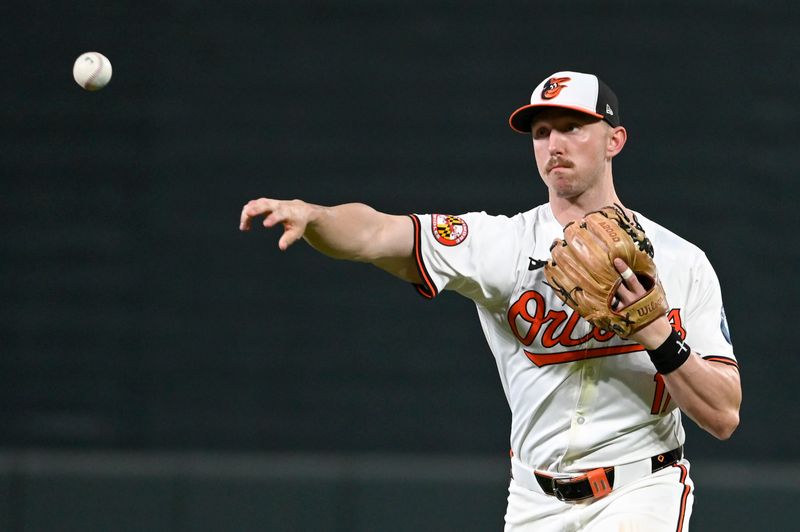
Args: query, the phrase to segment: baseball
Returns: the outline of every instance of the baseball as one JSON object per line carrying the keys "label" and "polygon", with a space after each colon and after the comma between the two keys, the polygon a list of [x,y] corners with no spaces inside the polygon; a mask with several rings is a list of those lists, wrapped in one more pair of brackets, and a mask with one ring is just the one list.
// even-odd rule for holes
{"label": "baseball", "polygon": [[112,66],[108,58],[98,52],[86,52],[79,56],[76,60],[73,67],[73,76],[78,85],[89,91],[96,91],[102,89],[110,81],[112,74]]}

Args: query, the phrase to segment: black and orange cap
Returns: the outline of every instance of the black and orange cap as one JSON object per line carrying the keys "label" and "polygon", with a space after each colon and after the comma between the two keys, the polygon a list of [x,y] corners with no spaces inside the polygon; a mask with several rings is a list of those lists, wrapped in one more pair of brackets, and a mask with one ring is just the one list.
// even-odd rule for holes
{"label": "black and orange cap", "polygon": [[584,113],[605,121],[614,127],[621,126],[618,100],[613,91],[595,75],[569,71],[561,71],[550,76],[541,82],[532,93],[530,103],[521,107],[512,113],[509,119],[509,126],[519,133],[530,134],[531,124],[533,119],[537,113],[546,108],[554,107],[570,109]]}

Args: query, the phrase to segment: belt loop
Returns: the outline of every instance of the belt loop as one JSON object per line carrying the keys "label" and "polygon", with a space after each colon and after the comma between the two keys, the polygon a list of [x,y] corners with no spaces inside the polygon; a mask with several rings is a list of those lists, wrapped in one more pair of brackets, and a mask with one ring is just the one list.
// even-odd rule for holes
{"label": "belt loop", "polygon": [[612,491],[612,486],[607,476],[605,468],[597,468],[586,473],[587,478],[594,498],[598,499],[607,495]]}

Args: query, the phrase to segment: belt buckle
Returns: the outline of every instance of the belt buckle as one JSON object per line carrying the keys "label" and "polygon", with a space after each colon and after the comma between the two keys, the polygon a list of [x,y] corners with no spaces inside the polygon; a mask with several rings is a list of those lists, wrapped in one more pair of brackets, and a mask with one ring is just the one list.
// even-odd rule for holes
{"label": "belt buckle", "polygon": [[575,500],[567,497],[566,493],[562,492],[559,486],[563,486],[565,481],[569,481],[569,477],[555,477],[549,480],[552,486],[553,496],[555,496],[557,500],[570,503],[575,502]]}
{"label": "belt buckle", "polygon": [[554,496],[560,501],[565,502],[567,502],[567,500],[560,490],[555,478],[553,478],[552,480],[551,478],[551,483]]}

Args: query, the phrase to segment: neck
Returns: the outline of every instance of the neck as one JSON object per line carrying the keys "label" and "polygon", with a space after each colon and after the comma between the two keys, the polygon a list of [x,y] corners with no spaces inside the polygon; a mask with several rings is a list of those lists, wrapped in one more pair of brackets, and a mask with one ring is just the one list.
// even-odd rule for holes
{"label": "neck", "polygon": [[557,221],[564,227],[568,222],[582,218],[589,212],[597,210],[605,206],[616,204],[622,205],[612,185],[607,189],[603,190],[588,190],[578,196],[572,197],[559,197],[551,190],[549,194],[549,200],[552,211]]}

